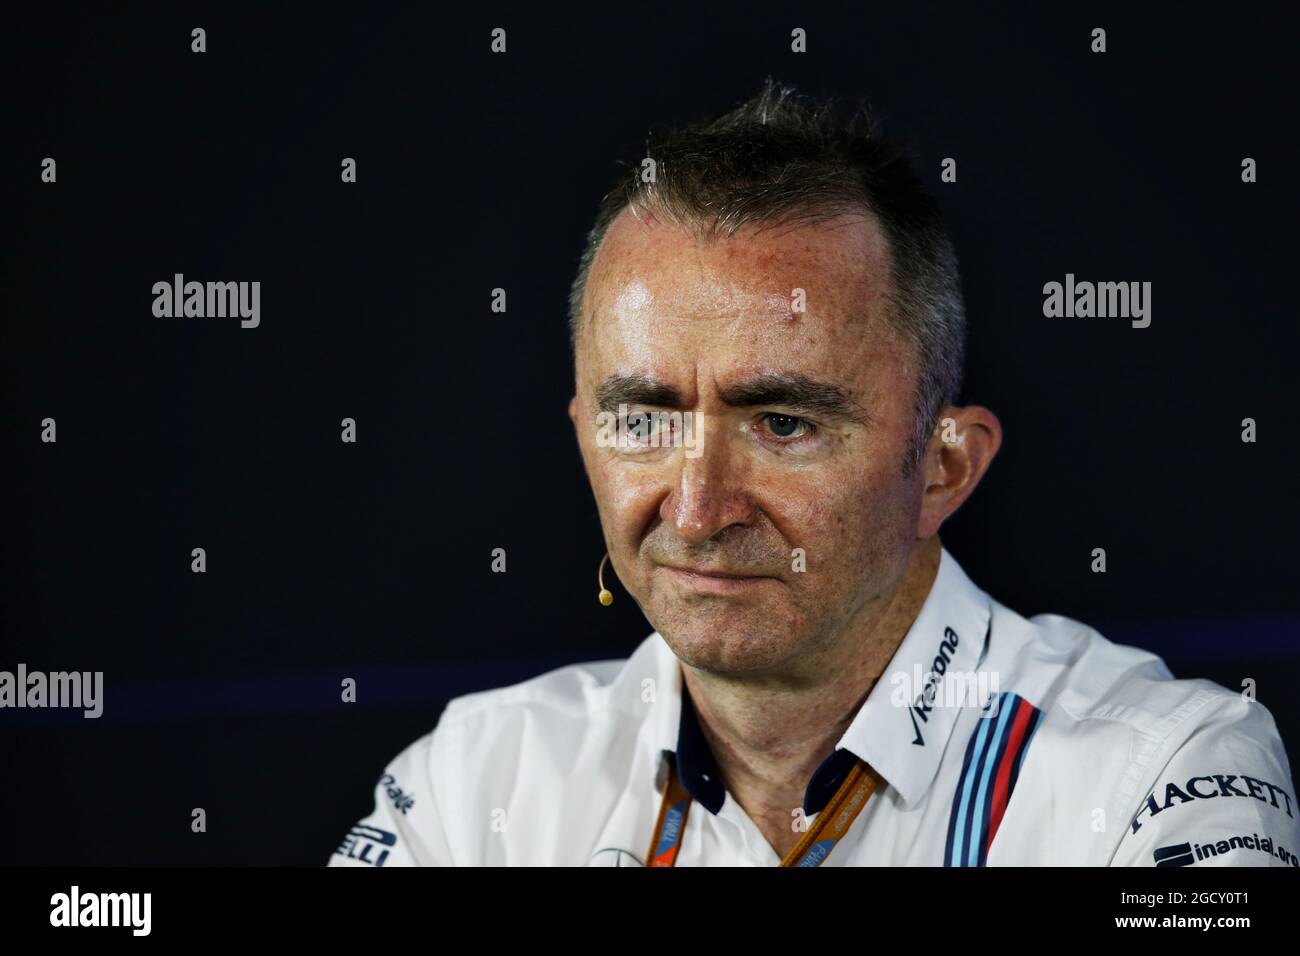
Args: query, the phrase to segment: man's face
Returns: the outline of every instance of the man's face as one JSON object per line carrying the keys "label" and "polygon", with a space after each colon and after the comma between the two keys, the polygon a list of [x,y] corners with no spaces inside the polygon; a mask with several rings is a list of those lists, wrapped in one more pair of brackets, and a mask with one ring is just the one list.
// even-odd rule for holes
{"label": "man's face", "polygon": [[[590,273],[576,358],[577,392],[570,409],[614,567],[621,582],[680,659],[697,668],[740,676],[798,673],[855,634],[857,624],[895,590],[915,542],[924,479],[902,473],[912,428],[916,366],[913,350],[886,322],[888,245],[872,217],[844,216],[816,225],[747,228],[729,239],[699,242],[670,222],[625,210],[609,228]],[[694,448],[673,447],[670,432],[660,431],[659,447],[635,434],[619,448],[599,439],[599,412],[617,413],[622,402],[630,414],[670,411],[692,412]],[[729,578],[693,575],[690,570],[744,576]],[[796,310],[798,290],[804,290],[804,311]]]}

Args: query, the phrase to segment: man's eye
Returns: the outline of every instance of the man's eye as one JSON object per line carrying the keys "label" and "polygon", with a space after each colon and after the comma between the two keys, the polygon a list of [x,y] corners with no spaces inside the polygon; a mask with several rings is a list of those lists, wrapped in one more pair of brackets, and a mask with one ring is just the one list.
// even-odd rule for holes
{"label": "man's eye", "polygon": [[658,416],[648,413],[631,413],[624,417],[620,423],[624,432],[631,441],[647,441],[658,435],[661,430],[661,423]]}
{"label": "man's eye", "polygon": [[773,413],[769,413],[763,417],[767,427],[771,434],[779,438],[790,438],[801,437],[811,429],[810,423],[798,417]]}

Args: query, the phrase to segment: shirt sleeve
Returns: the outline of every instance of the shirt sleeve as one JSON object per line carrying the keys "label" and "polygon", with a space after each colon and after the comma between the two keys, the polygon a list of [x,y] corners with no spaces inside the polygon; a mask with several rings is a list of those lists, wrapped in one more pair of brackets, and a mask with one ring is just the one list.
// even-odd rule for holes
{"label": "shirt sleeve", "polygon": [[328,861],[328,866],[451,866],[453,860],[435,799],[433,770],[436,759],[437,729],[409,746],[390,762],[376,784],[374,792],[374,810],[351,827]]}
{"label": "shirt sleeve", "polygon": [[1262,704],[1230,694],[1177,748],[1128,822],[1111,862],[1111,866],[1300,866],[1300,825],[1289,763],[1273,717]]}

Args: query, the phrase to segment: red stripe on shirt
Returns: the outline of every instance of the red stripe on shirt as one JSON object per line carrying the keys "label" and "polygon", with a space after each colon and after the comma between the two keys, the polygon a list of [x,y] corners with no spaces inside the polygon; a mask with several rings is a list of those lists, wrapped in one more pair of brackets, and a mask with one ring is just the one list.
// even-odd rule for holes
{"label": "red stripe on shirt", "polygon": [[1017,710],[1009,736],[998,770],[993,793],[987,845],[985,851],[991,846],[1005,810],[1008,797],[1010,773],[1016,761],[1026,730],[1034,709],[1027,701],[1022,698],[1018,701]]}

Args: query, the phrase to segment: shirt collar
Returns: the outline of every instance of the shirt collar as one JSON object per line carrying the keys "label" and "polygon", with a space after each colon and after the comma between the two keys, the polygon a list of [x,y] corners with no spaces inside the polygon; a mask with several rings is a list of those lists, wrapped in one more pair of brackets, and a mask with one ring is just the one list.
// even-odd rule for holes
{"label": "shirt collar", "polygon": [[661,681],[660,696],[663,706],[655,706],[652,734],[653,753],[656,764],[655,786],[661,793],[666,785],[669,758],[675,758],[679,777],[693,799],[714,814],[719,813],[725,801],[726,792],[718,766],[701,728],[682,676],[681,664],[662,637],[656,633],[655,637],[661,646],[660,653],[671,666]]}
{"label": "shirt collar", "polygon": [[[933,781],[962,706],[944,706],[935,696],[944,673],[975,673],[987,655],[991,629],[992,604],[988,595],[973,584],[949,552],[941,548],[940,565],[932,588],[908,633],[837,745],[863,759],[898,791],[906,805],[921,799]],[[820,768],[809,787],[810,793],[822,772]]]}
{"label": "shirt collar", "polygon": [[[805,792],[804,810],[809,816],[822,810],[859,757],[865,761],[899,792],[905,804],[912,804],[925,793],[933,779],[962,707],[942,706],[931,698],[943,673],[975,672],[987,654],[992,610],[989,596],[973,584],[950,553],[942,547],[939,568],[928,596],[896,652],[830,756],[816,769]],[[722,777],[697,718],[681,674],[680,663],[660,637],[673,665],[664,684],[664,707],[655,709],[654,752],[657,763],[656,786],[662,791],[667,775],[666,757],[675,753],[679,777],[693,799],[717,815],[727,796]]]}

